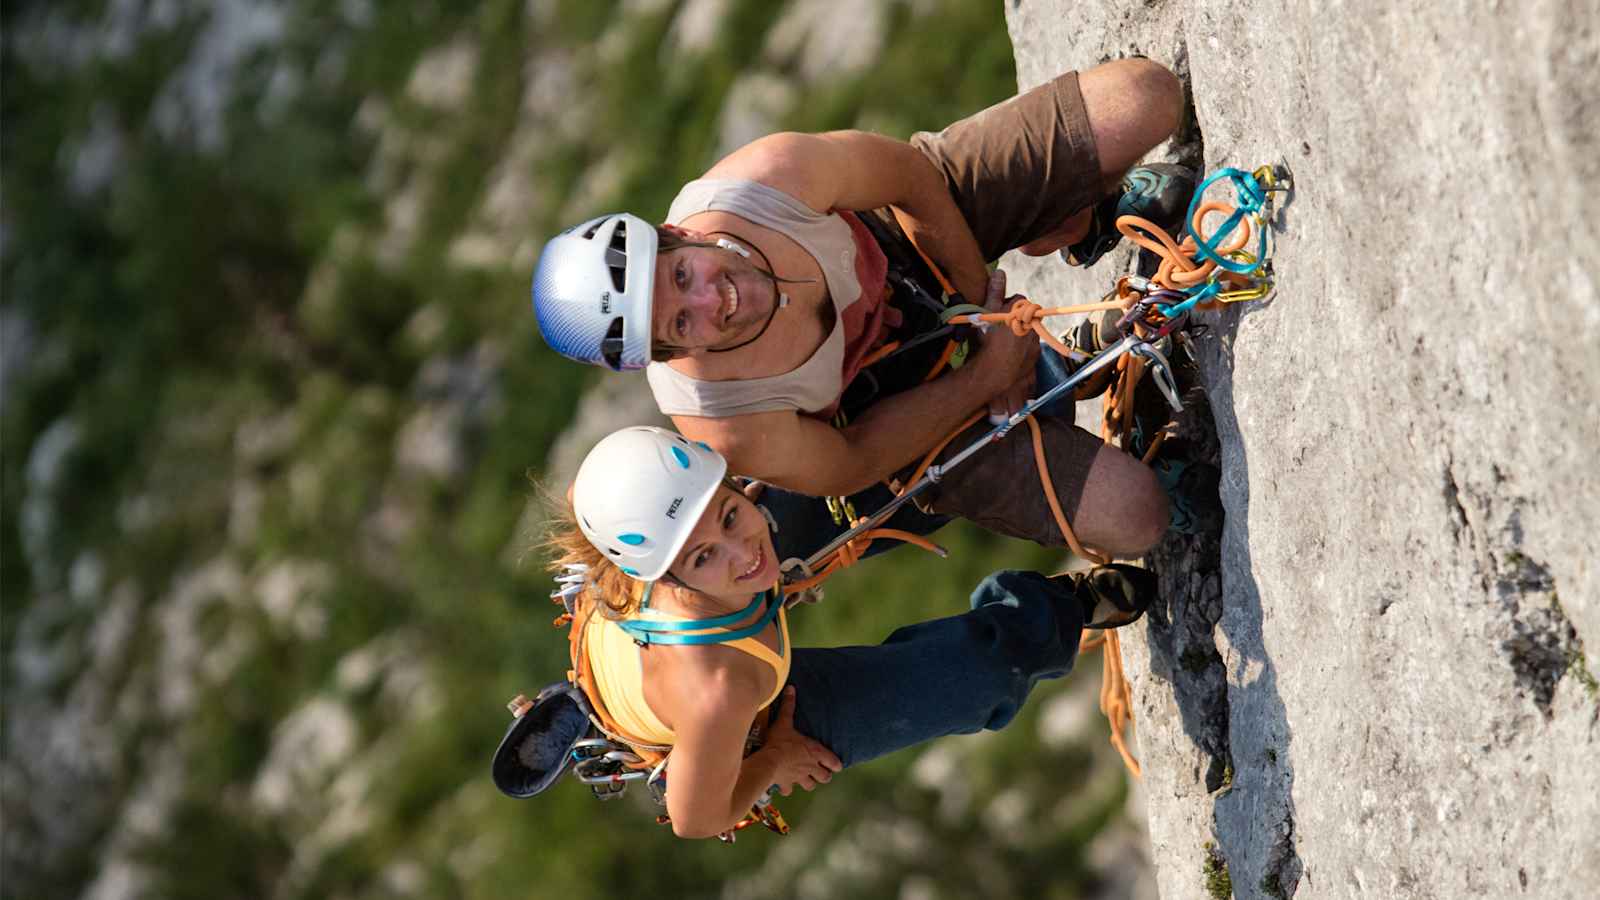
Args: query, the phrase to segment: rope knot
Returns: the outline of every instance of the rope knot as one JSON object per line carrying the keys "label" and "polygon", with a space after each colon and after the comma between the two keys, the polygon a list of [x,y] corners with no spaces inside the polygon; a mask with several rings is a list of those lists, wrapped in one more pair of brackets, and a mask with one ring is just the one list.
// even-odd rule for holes
{"label": "rope knot", "polygon": [[1022,337],[1033,329],[1036,322],[1041,318],[1042,305],[1020,297],[1009,308],[1007,323],[1015,336]]}

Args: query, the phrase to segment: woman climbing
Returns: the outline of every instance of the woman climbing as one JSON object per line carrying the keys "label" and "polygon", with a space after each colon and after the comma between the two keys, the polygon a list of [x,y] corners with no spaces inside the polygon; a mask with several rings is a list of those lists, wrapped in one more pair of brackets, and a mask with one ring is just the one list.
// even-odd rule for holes
{"label": "woman climbing", "polygon": [[[574,609],[574,665],[589,701],[628,745],[668,752],[666,805],[675,833],[688,838],[725,833],[774,786],[787,796],[795,785],[809,791],[845,768],[932,738],[1006,726],[1039,680],[1066,675],[1075,660],[1082,628],[1115,628],[1139,619],[1156,590],[1152,574],[1133,566],[1109,565],[1054,577],[1011,569],[990,575],[973,592],[970,612],[899,628],[880,645],[814,649],[791,647],[771,519],[728,478],[726,461],[710,447],[659,428],[633,427],[609,435],[590,452],[574,481],[567,518],[551,535],[558,571],[583,573]],[[747,741],[770,709],[774,712],[758,747],[747,753]]]}

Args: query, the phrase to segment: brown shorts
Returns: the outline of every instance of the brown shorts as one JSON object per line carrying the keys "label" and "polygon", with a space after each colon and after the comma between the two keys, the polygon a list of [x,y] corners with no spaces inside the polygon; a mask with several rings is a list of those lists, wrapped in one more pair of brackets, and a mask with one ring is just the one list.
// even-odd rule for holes
{"label": "brown shorts", "polygon": [[[999,442],[982,448],[942,479],[926,505],[927,511],[968,519],[992,532],[1034,541],[1046,547],[1062,547],[1066,542],[1043,492],[1034,455],[1030,427],[1020,423]],[[1072,424],[1070,404],[1065,415],[1036,415],[1057,499],[1069,521],[1074,519],[1091,464],[1104,444],[1101,439]],[[960,452],[994,427],[984,417],[951,441],[940,455],[940,462]]]}
{"label": "brown shorts", "polygon": [[909,141],[924,153],[942,174],[951,193],[988,262],[1053,230],[1070,215],[1092,204],[1104,194],[1098,154],[1075,72],[1068,73],[953,124],[936,134],[920,131]]}

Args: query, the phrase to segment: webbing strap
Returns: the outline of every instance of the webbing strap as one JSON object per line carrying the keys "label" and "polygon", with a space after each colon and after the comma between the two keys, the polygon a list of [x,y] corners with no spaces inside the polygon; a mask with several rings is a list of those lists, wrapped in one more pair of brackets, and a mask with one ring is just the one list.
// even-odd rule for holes
{"label": "webbing strap", "polygon": [[[618,623],[626,630],[636,630],[656,632],[689,631],[726,627],[743,620],[758,609],[766,595],[766,591],[752,595],[752,601],[742,610],[722,616],[708,619],[668,621],[631,619]],[[648,606],[647,600],[641,603],[641,609]]]}
{"label": "webbing strap", "polygon": [[[758,634],[774,621],[782,607],[782,591],[778,587],[754,596],[750,605],[740,612],[712,619],[677,621],[659,621],[632,619],[619,622],[619,626],[639,643],[661,645],[708,645],[732,642]],[[718,632],[689,634],[684,632],[725,627],[745,618],[764,602],[767,604],[765,613],[753,623],[743,628]]]}

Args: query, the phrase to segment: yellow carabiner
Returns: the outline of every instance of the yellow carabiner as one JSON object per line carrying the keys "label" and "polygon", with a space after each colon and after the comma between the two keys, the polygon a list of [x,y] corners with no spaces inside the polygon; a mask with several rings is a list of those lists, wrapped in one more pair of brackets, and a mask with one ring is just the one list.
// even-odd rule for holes
{"label": "yellow carabiner", "polygon": [[1264,164],[1252,172],[1252,177],[1260,184],[1265,192],[1286,192],[1292,190],[1294,181],[1292,172],[1286,164]]}
{"label": "yellow carabiner", "polygon": [[845,496],[826,497],[826,504],[836,525],[842,525],[854,521],[857,517],[853,505]]}
{"label": "yellow carabiner", "polygon": [[1216,295],[1214,299],[1222,303],[1232,303],[1260,299],[1271,293],[1273,286],[1271,280],[1267,278],[1257,282],[1253,287],[1236,289]]}

